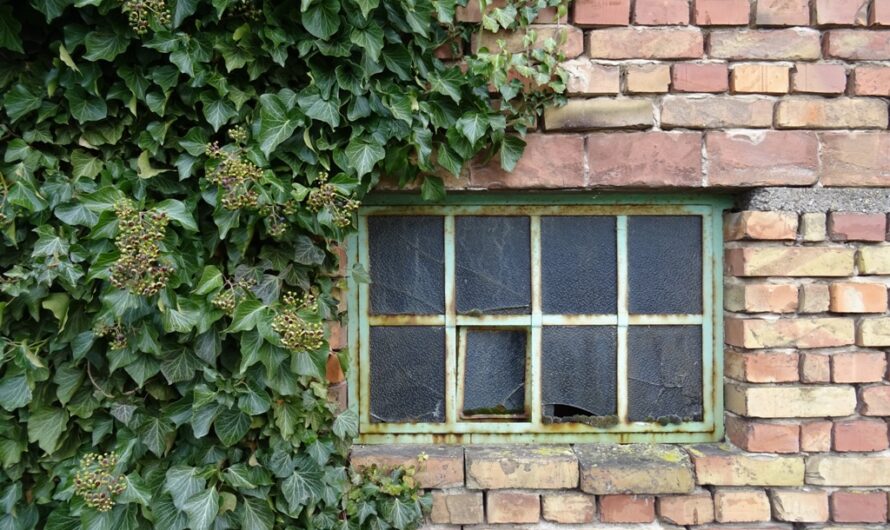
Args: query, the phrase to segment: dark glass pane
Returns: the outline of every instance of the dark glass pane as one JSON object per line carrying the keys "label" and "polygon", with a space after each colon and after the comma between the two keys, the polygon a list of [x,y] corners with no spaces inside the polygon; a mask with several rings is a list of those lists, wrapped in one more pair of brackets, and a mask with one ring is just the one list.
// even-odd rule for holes
{"label": "dark glass pane", "polygon": [[462,314],[528,314],[530,310],[530,264],[529,217],[460,216],[456,218],[455,248],[456,270],[456,293],[457,311]]}
{"label": "dark glass pane", "polygon": [[628,252],[629,312],[646,314],[661,313],[702,313],[702,253],[701,216],[633,216],[628,219]]}
{"label": "dark glass pane", "polygon": [[544,314],[612,314],[616,312],[616,249],[615,218],[599,216],[556,216],[541,218],[542,307]]}
{"label": "dark glass pane", "polygon": [[466,335],[466,363],[464,377],[464,396],[463,411],[465,415],[496,414],[522,414],[525,408],[525,386],[527,334],[525,330],[467,330]]}
{"label": "dark glass pane", "polygon": [[406,326],[402,327],[370,327],[370,411],[373,422],[443,422],[445,415],[445,331],[443,327]]}
{"label": "dark glass pane", "polygon": [[702,353],[701,328],[697,326],[630,326],[628,332],[629,420],[634,421],[648,421],[671,422],[701,420],[703,411],[702,378]]}
{"label": "dark glass pane", "polygon": [[444,221],[443,217],[421,216],[368,216],[369,245],[369,270],[372,282],[370,286],[370,309],[372,314],[444,314]]}
{"label": "dark glass pane", "polygon": [[576,416],[613,416],[617,413],[616,383],[617,375],[616,328],[611,326],[548,326],[543,328],[542,345],[542,392],[543,414],[551,420]]}

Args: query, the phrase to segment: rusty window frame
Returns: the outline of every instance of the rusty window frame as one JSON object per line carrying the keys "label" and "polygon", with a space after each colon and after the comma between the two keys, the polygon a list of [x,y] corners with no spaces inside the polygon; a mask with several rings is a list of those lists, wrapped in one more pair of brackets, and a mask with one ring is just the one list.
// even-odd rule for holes
{"label": "rusty window frame", "polygon": [[[368,315],[368,285],[356,282],[351,274],[348,280],[349,343],[350,357],[348,404],[359,414],[359,443],[401,443],[606,442],[708,442],[723,438],[723,406],[722,377],[723,364],[722,299],[722,211],[732,205],[731,199],[722,196],[692,195],[544,193],[507,194],[487,193],[450,193],[444,202],[431,205],[413,195],[401,194],[371,195],[359,212],[358,231],[347,242],[348,266],[368,266],[368,236],[366,219],[370,215],[442,215],[445,219],[445,282],[447,315],[411,317]],[[454,215],[527,215],[531,218],[532,308],[530,316],[500,315],[471,316],[454,314],[454,305],[447,303],[454,295]],[[541,326],[554,324],[617,325],[619,331],[618,372],[618,424],[608,427],[571,423],[546,424],[541,421]],[[603,215],[616,216],[619,305],[616,315],[545,315],[541,314],[540,283],[540,216]],[[371,423],[370,415],[368,331],[371,325],[404,325],[409,323],[446,326],[446,419],[444,423]],[[702,313],[694,315],[627,315],[627,219],[628,215],[697,215],[702,217]],[[648,324],[699,324],[702,330],[703,414],[701,421],[662,425],[656,423],[627,421],[627,326]],[[530,355],[527,362],[526,390],[529,394],[530,421],[460,421],[458,391],[463,379],[459,373],[459,329],[466,326],[528,326],[530,331]]]}

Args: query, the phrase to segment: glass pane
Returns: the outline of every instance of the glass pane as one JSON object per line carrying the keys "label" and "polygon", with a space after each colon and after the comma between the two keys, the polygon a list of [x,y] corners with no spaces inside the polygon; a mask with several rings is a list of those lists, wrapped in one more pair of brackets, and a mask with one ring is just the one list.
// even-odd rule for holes
{"label": "glass pane", "polygon": [[466,216],[455,218],[456,299],[458,312],[462,314],[528,314],[530,310],[530,268],[529,217]]}
{"label": "glass pane", "polygon": [[466,362],[464,377],[464,394],[463,415],[522,414],[525,409],[525,384],[527,332],[523,330],[509,329],[511,330],[466,330]]}
{"label": "glass pane", "polygon": [[371,314],[444,314],[444,221],[443,217],[421,216],[368,216],[369,247],[369,270],[372,282],[369,286]]}
{"label": "glass pane", "polygon": [[556,216],[541,218],[542,306],[544,314],[614,314],[616,310],[616,249],[615,218],[600,216]]}
{"label": "glass pane", "polygon": [[684,313],[699,314],[702,310],[702,255],[701,216],[631,216],[628,220],[628,253],[629,313],[655,314],[660,313]]}
{"label": "glass pane", "polygon": [[[577,421],[592,423],[585,416],[600,417],[599,421],[617,421],[616,382],[617,377],[616,328],[611,326],[549,326],[543,328],[542,345],[542,393],[545,421]],[[598,426],[606,427],[611,426],[601,422]]]}
{"label": "glass pane", "polygon": [[400,327],[370,327],[370,413],[373,422],[443,422],[445,415],[445,331],[443,327],[404,326]]}
{"label": "glass pane", "polygon": [[697,326],[630,326],[628,332],[629,420],[634,421],[657,421],[661,423],[701,420],[703,411],[702,378],[702,353],[701,328]]}

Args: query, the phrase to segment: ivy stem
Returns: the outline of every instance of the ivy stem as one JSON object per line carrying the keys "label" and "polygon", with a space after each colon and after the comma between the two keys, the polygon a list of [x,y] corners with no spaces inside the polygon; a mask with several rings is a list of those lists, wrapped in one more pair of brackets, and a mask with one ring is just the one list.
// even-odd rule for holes
{"label": "ivy stem", "polygon": [[90,364],[88,361],[86,366],[87,370],[87,374],[93,386],[105,397],[110,399],[115,397],[112,395],[107,393],[102,387],[98,385],[93,376],[91,372]]}

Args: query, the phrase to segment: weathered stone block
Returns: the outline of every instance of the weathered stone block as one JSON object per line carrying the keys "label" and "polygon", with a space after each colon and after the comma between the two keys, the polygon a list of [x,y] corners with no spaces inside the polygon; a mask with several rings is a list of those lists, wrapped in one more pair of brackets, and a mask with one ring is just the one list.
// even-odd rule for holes
{"label": "weathered stone block", "polygon": [[690,461],[687,455],[677,447],[665,445],[641,445],[589,444],[576,446],[575,451],[578,456],[581,476],[580,486],[583,491],[601,495],[622,493],[641,494],[671,494],[692,492],[695,484]]}
{"label": "weathered stone block", "polygon": [[483,492],[456,491],[433,491],[432,496],[433,503],[430,518],[433,523],[454,524],[475,524],[482,523],[484,519],[483,504]]}
{"label": "weathered stone block", "polygon": [[779,489],[770,491],[773,511],[777,520],[789,522],[804,523],[813,523],[827,521],[829,516],[828,496],[827,492],[819,490],[788,490]]}
{"label": "weathered stone block", "polygon": [[536,489],[569,489],[577,487],[579,474],[577,457],[570,446],[492,446],[490,447],[466,447],[466,461],[467,487],[473,489],[504,489],[513,488]]}
{"label": "weathered stone block", "polygon": [[776,386],[730,384],[725,385],[726,406],[727,410],[743,416],[762,418],[786,418],[839,417],[853,414],[856,407],[856,395],[854,387],[841,385],[823,386],[810,385],[802,386]]}
{"label": "weathered stone block", "polygon": [[883,486],[890,486],[890,456],[884,455],[859,455],[855,456],[825,455],[817,455],[808,457],[806,465],[806,482],[810,484],[828,486],[860,486],[864,487]]}
{"label": "weathered stone block", "polygon": [[543,519],[558,523],[588,523],[593,521],[596,511],[595,496],[573,492],[563,492],[565,493],[543,494],[542,499]]}
{"label": "weathered stone block", "polygon": [[804,460],[802,456],[764,456],[747,454],[726,444],[703,444],[688,448],[696,470],[697,482],[702,485],[735,486],[798,486],[804,484]]}

